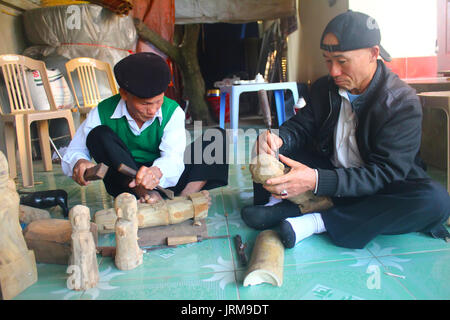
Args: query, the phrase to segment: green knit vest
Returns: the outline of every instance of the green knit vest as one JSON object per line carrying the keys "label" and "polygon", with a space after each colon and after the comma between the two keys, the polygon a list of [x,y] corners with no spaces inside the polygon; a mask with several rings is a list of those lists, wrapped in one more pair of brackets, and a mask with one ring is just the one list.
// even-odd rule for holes
{"label": "green knit vest", "polygon": [[178,103],[166,97],[164,97],[163,103],[161,108],[162,114],[162,120],[160,124],[159,119],[155,119],[152,124],[143,131],[138,136],[133,133],[130,128],[126,117],[124,116],[118,119],[110,119],[115,110],[121,98],[120,94],[117,94],[99,103],[98,108],[101,124],[110,127],[119,137],[129,149],[136,162],[141,163],[151,162],[160,157],[160,152],[159,148],[166,124],[167,124],[178,105]]}

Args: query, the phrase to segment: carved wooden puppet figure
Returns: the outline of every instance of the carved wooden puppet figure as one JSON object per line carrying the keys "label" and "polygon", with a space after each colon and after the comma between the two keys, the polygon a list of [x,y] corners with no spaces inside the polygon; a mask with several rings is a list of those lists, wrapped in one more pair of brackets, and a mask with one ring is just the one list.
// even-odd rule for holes
{"label": "carved wooden puppet figure", "polygon": [[138,230],[137,209],[137,201],[134,195],[127,193],[123,193],[115,198],[115,209],[118,218],[115,225],[116,237],[116,250],[115,263],[118,269],[123,270],[131,270],[143,263],[143,252],[139,247],[137,234]]}
{"label": "carved wooden puppet figure", "polygon": [[0,152],[0,247],[0,283],[1,295],[3,299],[11,299],[37,281],[37,272],[34,252],[28,249],[24,239],[19,221],[19,205],[20,199],[15,187],[14,181],[9,178],[9,173],[8,164],[6,158],[2,152]]}
{"label": "carved wooden puppet figure", "polygon": [[69,211],[69,217],[72,227],[71,243],[72,249],[72,254],[70,259],[68,271],[74,272],[67,283],[69,289],[78,290],[86,290],[95,287],[99,280],[99,274],[97,261],[95,241],[90,230],[91,225],[90,220],[90,211],[88,207],[80,205],[77,205]]}

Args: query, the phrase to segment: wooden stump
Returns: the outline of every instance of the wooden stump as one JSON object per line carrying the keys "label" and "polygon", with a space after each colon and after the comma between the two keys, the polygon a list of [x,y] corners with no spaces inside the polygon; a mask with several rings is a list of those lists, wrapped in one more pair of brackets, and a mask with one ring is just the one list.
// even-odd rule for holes
{"label": "wooden stump", "polygon": [[13,298],[27,288],[37,281],[37,272],[35,259],[33,251],[29,250],[24,239],[19,221],[19,208],[20,198],[15,188],[15,184],[13,180],[9,178],[9,173],[8,164],[6,158],[2,152],[0,152],[0,253],[0,283],[2,299],[8,300]]}
{"label": "wooden stump", "polygon": [[[69,220],[61,219],[45,219],[31,222],[24,230],[24,236],[29,249],[34,250],[37,262],[55,264],[67,265],[72,252],[71,245],[72,226]],[[90,223],[90,228],[95,244],[97,244],[98,238],[97,227],[94,223]]]}
{"label": "wooden stump", "polygon": [[134,195],[127,193],[123,193],[115,198],[115,209],[118,218],[115,225],[116,237],[116,250],[115,263],[118,269],[123,270],[131,270],[143,263],[143,251],[139,248],[137,234],[138,229],[137,208],[137,201]]}
{"label": "wooden stump", "polygon": [[[282,176],[290,170],[289,168],[285,168],[283,163],[279,161],[274,157],[266,154],[261,154],[253,158],[249,167],[253,181],[257,183],[264,184],[270,178]],[[325,210],[331,208],[333,205],[331,198],[323,196],[316,196],[312,191],[308,191],[293,197],[288,197],[287,199],[298,205],[302,213],[316,212],[320,210]]]}
{"label": "wooden stump", "polygon": [[78,290],[85,290],[96,287],[99,280],[99,275],[96,252],[96,245],[92,234],[90,231],[90,212],[89,208],[81,205],[77,205],[69,211],[69,218],[72,228],[71,243],[72,253],[70,259],[69,267],[67,272],[72,273],[67,282],[68,289]]}

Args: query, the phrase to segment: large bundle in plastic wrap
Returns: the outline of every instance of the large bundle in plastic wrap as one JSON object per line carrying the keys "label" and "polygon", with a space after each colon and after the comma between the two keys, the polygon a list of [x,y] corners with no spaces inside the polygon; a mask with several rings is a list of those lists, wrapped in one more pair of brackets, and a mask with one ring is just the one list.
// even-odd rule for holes
{"label": "large bundle in plastic wrap", "polygon": [[[49,69],[59,69],[67,80],[68,79],[64,63],[73,58],[82,57],[89,57],[107,62],[113,67],[118,61],[127,56],[135,50],[137,40],[137,36],[132,17],[120,17],[109,10],[97,5],[87,4],[47,7],[30,10],[24,13],[24,27],[27,38],[33,45],[24,51],[24,55],[44,61]],[[110,97],[111,92],[105,75],[101,72],[98,76],[100,94],[102,98]],[[77,98],[82,101],[82,92],[78,85],[77,75],[73,73]]]}
{"label": "large bundle in plastic wrap", "polygon": [[113,66],[117,62],[135,50],[137,35],[131,16],[121,17],[98,5],[82,4],[78,5],[47,7],[29,10],[24,13],[24,28],[27,39],[33,46],[26,49],[24,55],[35,56],[41,55],[44,59],[49,56],[61,56],[67,59],[84,56],[98,59],[109,63]]}
{"label": "large bundle in plastic wrap", "polygon": [[[27,39],[31,46],[24,51],[24,55],[44,61],[48,69],[59,69],[67,80],[68,79],[64,63],[73,58],[80,57],[89,57],[108,62],[112,67],[120,60],[135,50],[137,39],[136,31],[131,16],[121,17],[107,9],[97,5],[89,4],[74,4],[68,5],[38,8],[26,11],[23,16],[24,28]],[[66,126],[63,121],[53,120],[50,123],[50,133],[52,137],[60,137],[66,134]],[[105,75],[98,74],[100,96],[103,98],[109,97],[111,93]],[[78,99],[82,102],[82,93],[76,81],[76,73],[74,73],[75,88]],[[58,147],[67,144],[66,138],[61,141],[54,141]],[[74,120],[78,123],[78,114],[74,113]]]}

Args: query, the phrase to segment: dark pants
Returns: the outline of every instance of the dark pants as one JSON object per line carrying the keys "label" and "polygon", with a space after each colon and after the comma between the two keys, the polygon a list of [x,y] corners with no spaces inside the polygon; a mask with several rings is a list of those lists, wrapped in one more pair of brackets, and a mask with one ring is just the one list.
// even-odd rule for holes
{"label": "dark pants", "polygon": [[[109,166],[109,169],[103,180],[108,193],[114,197],[124,192],[135,194],[128,186],[132,179],[117,171],[118,166],[122,163],[136,170],[143,166],[151,166],[153,162],[139,163],[135,161],[127,147],[119,137],[107,126],[102,125],[94,128],[89,134],[87,138],[86,144],[90,154],[97,163],[101,162]],[[185,155],[185,168],[176,186],[169,188],[173,190],[177,196],[189,182],[200,181],[207,181],[206,185],[201,189],[208,190],[223,186],[228,184],[228,165],[225,160],[226,150],[226,138],[225,131],[221,129],[217,129],[222,133],[220,138],[223,138],[223,160],[216,163],[206,164],[202,156],[200,163],[194,163],[194,152],[191,151],[196,143],[201,144],[200,150],[202,151],[211,143],[216,141],[206,141],[201,137],[189,145],[185,151],[186,155],[191,155],[191,157]]]}
{"label": "dark pants", "polygon": [[[400,181],[391,183],[374,195],[359,197],[333,197],[334,208],[320,212],[327,231],[332,241],[339,246],[349,248],[362,248],[379,234],[389,235],[402,234],[413,232],[422,232],[427,233],[436,238],[444,238],[449,234],[442,224],[448,219],[450,212],[450,198],[445,188],[440,184],[430,179],[416,179],[418,180]],[[332,165],[328,159],[316,157],[303,153],[302,155],[293,159],[313,168],[332,169]],[[263,204],[271,195],[260,185],[254,183],[255,204]]]}

